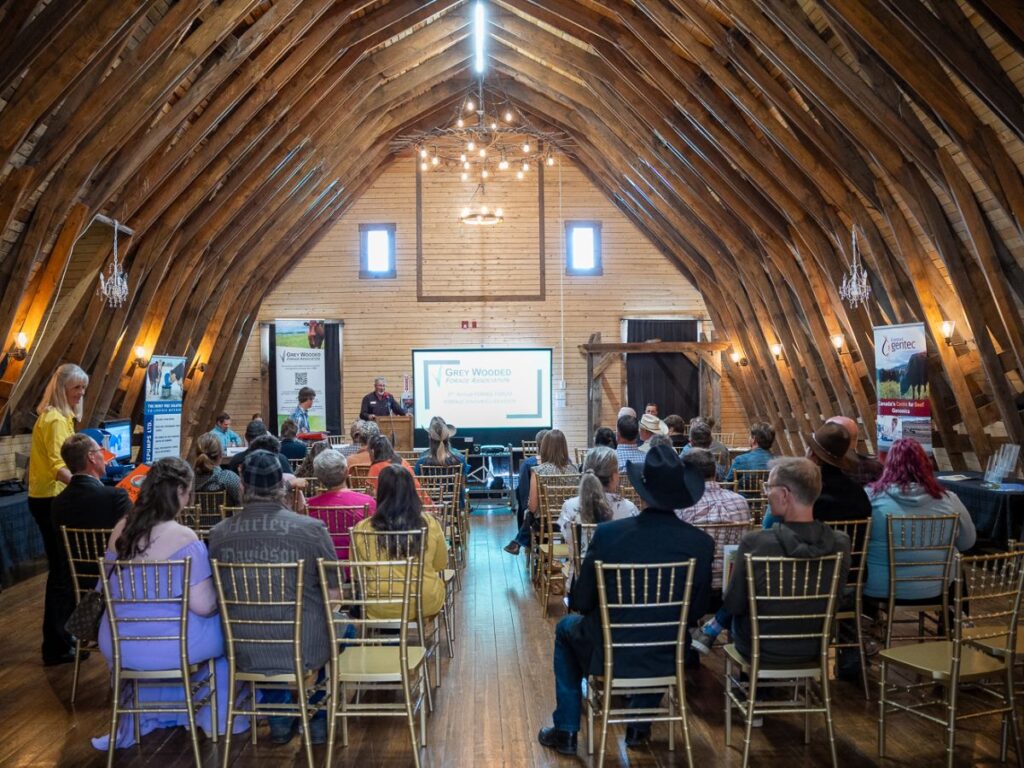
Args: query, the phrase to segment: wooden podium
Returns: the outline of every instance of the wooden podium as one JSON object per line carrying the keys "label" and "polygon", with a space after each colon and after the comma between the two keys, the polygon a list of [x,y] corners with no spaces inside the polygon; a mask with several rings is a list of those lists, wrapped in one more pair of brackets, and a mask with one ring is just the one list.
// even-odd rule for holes
{"label": "wooden podium", "polygon": [[376,422],[381,434],[386,436],[391,440],[396,451],[413,451],[413,425],[411,416],[390,415],[392,416],[376,416]]}

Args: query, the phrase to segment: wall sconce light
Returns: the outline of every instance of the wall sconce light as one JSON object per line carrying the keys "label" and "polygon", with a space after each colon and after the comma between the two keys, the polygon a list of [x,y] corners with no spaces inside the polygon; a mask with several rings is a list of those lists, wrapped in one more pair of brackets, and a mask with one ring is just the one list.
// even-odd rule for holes
{"label": "wall sconce light", "polygon": [[941,334],[946,345],[951,347],[965,345],[969,342],[966,339],[958,342],[954,342],[953,338],[955,327],[955,321],[949,320],[944,320],[941,324]]}
{"label": "wall sconce light", "polygon": [[27,345],[28,341],[25,332],[19,332],[15,338],[14,344],[8,354],[13,359],[20,361],[25,360],[27,356]]}
{"label": "wall sconce light", "polygon": [[144,347],[140,345],[135,348],[135,355],[136,355],[134,363],[137,367],[144,369],[148,366],[148,359],[146,355],[146,351]]}
{"label": "wall sconce light", "polygon": [[781,361],[782,357],[782,353],[783,349],[781,344],[776,343],[776,344],[771,345],[770,350],[772,354],[777,361]]}
{"label": "wall sconce light", "polygon": [[207,363],[205,362],[199,362],[196,366],[197,370],[200,372],[204,373],[207,369]]}
{"label": "wall sconce light", "polygon": [[853,353],[849,350],[844,351],[843,348],[845,344],[845,337],[842,333],[831,335],[830,340],[838,355],[852,354]]}
{"label": "wall sconce light", "polygon": [[733,350],[730,354],[730,359],[732,363],[741,366],[747,366],[749,363],[748,359],[740,354],[738,351]]}

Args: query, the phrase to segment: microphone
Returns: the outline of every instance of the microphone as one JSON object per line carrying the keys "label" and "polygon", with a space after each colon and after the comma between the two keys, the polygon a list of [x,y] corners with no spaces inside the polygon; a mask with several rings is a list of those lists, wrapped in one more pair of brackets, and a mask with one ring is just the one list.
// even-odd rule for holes
{"label": "microphone", "polygon": [[388,411],[389,416],[393,415],[392,408],[393,399],[390,393],[386,392],[382,394],[387,405]]}

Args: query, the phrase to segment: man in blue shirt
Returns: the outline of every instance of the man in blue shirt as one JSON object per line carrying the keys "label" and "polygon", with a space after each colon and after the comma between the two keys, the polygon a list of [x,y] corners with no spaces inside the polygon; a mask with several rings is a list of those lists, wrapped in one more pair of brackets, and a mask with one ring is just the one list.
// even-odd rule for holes
{"label": "man in blue shirt", "polygon": [[616,437],[617,443],[616,450],[618,457],[619,472],[624,473],[627,461],[631,461],[643,465],[647,455],[639,449],[638,441],[639,431],[639,424],[635,415],[623,414],[618,418],[616,426]]}
{"label": "man in blue shirt", "polygon": [[775,440],[775,432],[773,427],[765,422],[755,422],[750,427],[750,442],[751,450],[740,455],[735,458],[726,477],[726,481],[733,481],[735,470],[766,470],[773,455],[770,450]]}
{"label": "man in blue shirt", "polygon": [[231,418],[227,412],[223,412],[218,415],[215,426],[209,433],[217,438],[221,445],[223,451],[230,447],[243,445],[242,438],[230,428]]}
{"label": "man in blue shirt", "polygon": [[292,413],[290,417],[295,423],[300,434],[311,432],[308,412],[314,401],[316,394],[315,389],[305,386],[298,391],[298,406]]}

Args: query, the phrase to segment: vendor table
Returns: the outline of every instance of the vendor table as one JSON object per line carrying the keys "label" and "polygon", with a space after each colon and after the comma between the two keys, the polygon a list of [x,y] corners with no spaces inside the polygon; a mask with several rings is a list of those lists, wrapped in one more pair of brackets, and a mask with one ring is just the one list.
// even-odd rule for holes
{"label": "vendor table", "polygon": [[950,475],[938,475],[937,479],[948,489],[957,495],[970,513],[975,524],[979,538],[991,539],[1004,547],[1008,539],[1021,539],[1024,520],[1024,484],[1012,482],[1002,484],[999,489],[982,487],[983,472],[962,472],[957,474],[966,476],[966,479],[958,480],[949,479]]}
{"label": "vendor table", "polygon": [[0,497],[0,578],[4,586],[10,586],[21,574],[24,565],[46,558],[41,534],[29,510],[26,492]]}

